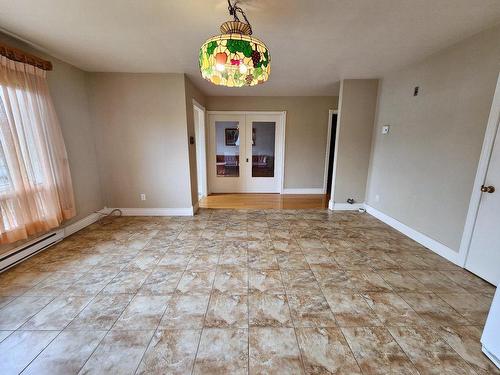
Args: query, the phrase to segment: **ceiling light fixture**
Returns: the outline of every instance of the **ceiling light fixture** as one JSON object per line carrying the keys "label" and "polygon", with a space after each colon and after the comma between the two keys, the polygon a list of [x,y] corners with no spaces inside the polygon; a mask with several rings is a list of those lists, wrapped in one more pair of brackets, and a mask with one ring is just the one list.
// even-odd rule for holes
{"label": "ceiling light fixture", "polygon": [[[264,43],[252,36],[252,28],[243,10],[238,5],[238,0],[231,4],[231,0],[227,0],[229,13],[234,19],[223,23],[220,27],[221,34],[207,40],[200,49],[199,56],[200,70],[203,78],[217,85],[232,87],[253,86],[267,81],[270,74],[270,54]],[[240,21],[238,14],[243,17],[244,22]]]}

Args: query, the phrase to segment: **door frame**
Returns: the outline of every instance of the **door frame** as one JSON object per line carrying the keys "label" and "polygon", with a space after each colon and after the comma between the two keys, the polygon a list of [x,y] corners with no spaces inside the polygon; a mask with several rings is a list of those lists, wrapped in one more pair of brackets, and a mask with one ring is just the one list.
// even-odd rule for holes
{"label": "door frame", "polygon": [[463,233],[459,251],[459,262],[461,266],[465,268],[466,261],[468,256],[474,229],[479,209],[482,192],[479,190],[484,183],[487,175],[490,158],[493,150],[495,139],[499,125],[500,117],[500,73],[497,80],[496,90],[493,98],[484,139],[479,161],[474,183]]}
{"label": "door frame", "polygon": [[[201,185],[201,189],[198,185],[198,192],[202,194],[200,198],[206,197],[208,194],[207,157],[206,124],[206,111],[204,107],[194,99],[192,100],[193,108],[193,115],[198,117],[198,129],[195,129],[195,143],[196,155],[197,165],[196,163],[197,171],[197,181],[201,171],[202,182]],[[198,169],[200,165],[202,168],[200,172]],[[196,134],[199,134],[199,139],[197,139]],[[199,184],[200,180],[196,182]]]}
{"label": "door frame", "polygon": [[[332,116],[337,113],[337,121],[338,119],[338,110],[334,110],[330,109],[328,113],[329,118],[328,121],[327,136],[327,140],[325,158],[324,182],[323,187],[323,194],[327,194],[328,175],[329,159],[330,155],[331,137],[331,133],[333,125],[332,120]],[[339,133],[336,127],[336,135],[334,149],[334,161],[333,159],[334,168],[332,174],[332,189],[333,187],[333,183],[335,179],[335,175],[336,169],[335,170],[337,152],[338,146],[337,138]],[[338,128],[338,120],[337,122],[337,126]]]}
{"label": "door frame", "polygon": [[[213,111],[206,111],[207,116],[210,115],[276,115],[280,117],[280,127],[277,128],[282,130],[277,132],[277,139],[280,146],[278,150],[276,150],[276,154],[280,156],[281,162],[277,165],[275,165],[275,171],[278,179],[279,191],[280,194],[283,194],[284,188],[284,174],[285,156],[285,152],[286,116],[286,111],[217,111],[219,110]],[[209,145],[210,148],[213,145]]]}

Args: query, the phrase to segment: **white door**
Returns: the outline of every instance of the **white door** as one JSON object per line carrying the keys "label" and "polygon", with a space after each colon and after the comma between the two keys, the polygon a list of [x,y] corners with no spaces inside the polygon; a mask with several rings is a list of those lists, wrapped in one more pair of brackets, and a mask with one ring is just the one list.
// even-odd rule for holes
{"label": "white door", "polygon": [[209,159],[208,163],[209,181],[209,191],[213,193],[225,193],[238,192],[244,190],[245,186],[245,178],[241,166],[241,162],[245,157],[245,130],[245,115],[223,114],[216,115],[209,115]]}
{"label": "white door", "polygon": [[499,285],[500,281],[500,136],[497,124],[496,135],[492,151],[484,184],[481,189],[482,193],[477,217],[473,232],[471,243],[466,261],[465,268],[476,274],[482,278],[495,285]]}
{"label": "white door", "polygon": [[209,190],[213,193],[279,193],[281,190],[283,170],[284,136],[284,127],[283,114],[258,114],[254,113],[242,114],[218,114],[209,114]]}

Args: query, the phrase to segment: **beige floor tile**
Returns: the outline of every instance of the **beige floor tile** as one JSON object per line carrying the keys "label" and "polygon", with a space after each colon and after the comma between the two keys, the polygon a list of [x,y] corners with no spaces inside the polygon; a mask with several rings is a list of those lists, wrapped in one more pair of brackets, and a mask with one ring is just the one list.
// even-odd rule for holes
{"label": "beige floor tile", "polygon": [[305,367],[306,373],[311,374],[362,374],[341,331],[337,328],[298,328],[296,331],[298,341]]}
{"label": "beige floor tile", "polygon": [[426,292],[430,291],[420,282],[406,271],[400,270],[378,270],[377,272],[392,288],[396,292]]}
{"label": "beige floor tile", "polygon": [[238,295],[214,292],[213,292],[210,299],[210,303],[207,312],[204,324],[205,327],[226,328],[248,328],[248,299],[247,295]]}
{"label": "beige floor tile", "polygon": [[295,327],[334,327],[337,325],[333,314],[324,296],[323,295],[299,294],[287,294],[293,323]]}
{"label": "beige floor tile", "polygon": [[183,272],[181,271],[175,271],[169,268],[159,267],[155,268],[142,285],[138,292],[139,295],[168,295],[174,293],[175,290],[182,276]]}
{"label": "beige floor tile", "polygon": [[439,296],[456,310],[459,312],[466,312],[473,311],[484,312],[488,312],[492,301],[491,297],[479,293],[473,294],[465,292],[466,293],[438,293]]}
{"label": "beige floor tile", "polygon": [[269,328],[271,327],[259,328],[255,327],[249,329],[249,374],[290,374],[303,374],[304,372],[301,361],[300,353],[297,342],[296,336],[293,328]]}
{"label": "beige floor tile", "polygon": [[116,277],[112,279],[102,291],[103,294],[135,294],[140,288],[149,275],[149,271],[121,271]]}
{"label": "beige floor tile", "polygon": [[13,333],[0,343],[0,374],[5,375],[18,374],[59,334],[59,331],[18,331]]}
{"label": "beige floor tile", "polygon": [[153,330],[143,331],[127,331],[117,330],[115,331],[110,331],[104,338],[87,361],[79,373],[80,374],[134,374],[153,334]]}
{"label": "beige floor tile", "polygon": [[317,294],[321,294],[320,286],[311,270],[287,270],[282,272],[282,277],[287,293]]}
{"label": "beige floor tile", "polygon": [[63,292],[63,294],[73,296],[87,296],[85,295],[93,296],[97,295],[118,273],[119,271],[115,269],[106,270],[96,269],[97,270],[92,270],[85,274],[73,284]]}
{"label": "beige floor tile", "polygon": [[456,375],[465,374],[475,374],[474,370],[434,331],[425,327],[389,327],[391,334],[411,360],[420,373],[427,374],[452,374]]}
{"label": "beige floor tile", "polygon": [[236,294],[248,294],[248,271],[236,271],[231,268],[219,268],[216,274],[214,283],[213,290],[221,293]]}
{"label": "beige floor tile", "polygon": [[373,310],[369,306],[362,295],[354,293],[345,293],[325,291],[324,294],[337,322],[340,327],[372,326],[378,326],[382,324]]}
{"label": "beige floor tile", "polygon": [[282,280],[280,271],[270,270],[249,270],[249,292],[258,292],[272,294],[284,294],[285,292],[284,286]]}
{"label": "beige floor tile", "polygon": [[69,325],[66,329],[75,330],[107,330],[111,328],[132,299],[134,295],[128,294],[108,295],[100,294],[91,301],[78,315]]}
{"label": "beige floor tile", "polygon": [[0,296],[0,309],[7,305],[9,303],[13,301],[16,297],[17,296]]}
{"label": "beige floor tile", "polygon": [[447,293],[464,292],[466,291],[449,278],[442,273],[438,271],[420,270],[414,270],[409,272],[410,274],[423,284],[427,288],[432,291],[438,293]]}
{"label": "beige floor tile", "polygon": [[[415,363],[421,373],[495,373],[480,350],[479,337],[494,290],[492,286],[435,254],[369,215],[321,210],[202,210],[195,217],[122,217],[91,225],[0,275],[0,353],[9,344],[3,365],[22,369],[33,359],[29,373],[76,373],[84,365],[83,373],[170,373],[258,373],[276,374],[311,373],[359,373],[351,351],[365,374],[416,373]],[[67,326],[50,344],[51,332],[56,333]],[[389,332],[388,327],[398,340],[405,352]],[[20,351],[19,359],[10,355]]]}
{"label": "beige floor tile", "polygon": [[136,374],[148,375],[179,374],[177,375],[189,374],[193,368],[195,357],[200,339],[201,330],[157,330],[154,335],[142,360]]}
{"label": "beige floor tile", "polygon": [[1,342],[6,338],[13,332],[15,331],[7,330],[3,330],[1,331],[0,332],[0,342]]}
{"label": "beige floor tile", "polygon": [[215,271],[217,267],[219,259],[219,254],[207,253],[200,253],[196,252],[190,259],[186,269],[189,271],[202,272]]}
{"label": "beige floor tile", "polygon": [[359,292],[388,292],[393,291],[389,284],[386,283],[383,278],[374,271],[366,270],[346,270],[346,275],[351,281],[355,288]]}
{"label": "beige floor tile", "polygon": [[35,296],[20,296],[0,310],[0,330],[14,330],[18,328],[48,304],[53,298],[45,296],[41,297]]}
{"label": "beige floor tile", "polygon": [[418,374],[414,366],[385,327],[346,327],[341,329],[358,363],[364,374],[371,375],[402,374],[400,375]]}
{"label": "beige floor tile", "polygon": [[63,331],[58,335],[28,367],[24,370],[23,374],[38,375],[58,375],[77,374],[80,369],[106,334],[106,331]]}
{"label": "beige floor tile", "polygon": [[195,362],[194,370],[193,374],[235,374],[247,374],[248,368],[248,329],[204,328],[202,334]]}
{"label": "beige floor tile", "polygon": [[160,322],[159,327],[161,329],[202,329],[209,301],[209,294],[195,294],[191,295],[185,294],[175,294],[169,301],[165,312]]}
{"label": "beige floor tile", "polygon": [[483,354],[481,347],[480,339],[482,332],[482,328],[475,326],[446,326],[440,328],[438,332],[441,336],[462,358],[466,360],[469,364],[477,373],[482,375],[493,374],[500,374],[500,370]]}
{"label": "beige floor tile", "polygon": [[250,253],[249,251],[248,258],[248,264],[250,269],[263,270],[278,270],[279,266],[276,255],[272,253]]}
{"label": "beige floor tile", "polygon": [[91,300],[92,296],[60,296],[62,297],[57,297],[48,304],[39,312],[26,322],[20,329],[23,330],[62,330],[80,313]]}
{"label": "beige floor tile", "polygon": [[190,294],[197,293],[206,294],[210,292],[212,288],[213,283],[215,276],[215,271],[209,272],[196,272],[186,271],[181,278],[177,286],[176,290],[180,293],[185,293]]}
{"label": "beige floor tile", "polygon": [[137,296],[134,297],[113,326],[113,329],[118,330],[143,330],[156,329],[167,307],[167,304],[171,297],[169,296]]}
{"label": "beige floor tile", "polygon": [[369,306],[375,311],[380,321],[386,325],[394,325],[398,326],[411,325],[421,325],[426,323],[401,297],[394,293],[365,293],[363,295]]}
{"label": "beige floor tile", "polygon": [[423,318],[429,323],[435,326],[448,325],[467,325],[468,321],[437,295],[433,293],[400,293],[399,295]]}
{"label": "beige floor tile", "polygon": [[496,290],[494,286],[481,279],[463,268],[462,270],[446,271],[442,272],[447,277],[452,280],[463,288],[468,292],[472,294],[480,293],[485,294],[492,297]]}
{"label": "beige floor tile", "polygon": [[289,309],[287,297],[283,294],[271,294],[255,292],[249,295],[249,326],[274,327],[293,327]]}

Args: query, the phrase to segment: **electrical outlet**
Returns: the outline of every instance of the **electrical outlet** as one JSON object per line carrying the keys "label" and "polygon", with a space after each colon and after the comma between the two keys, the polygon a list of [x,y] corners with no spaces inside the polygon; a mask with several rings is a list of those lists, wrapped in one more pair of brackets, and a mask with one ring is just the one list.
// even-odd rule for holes
{"label": "electrical outlet", "polygon": [[390,126],[388,125],[384,125],[382,128],[382,134],[384,134],[384,135],[389,133],[390,129]]}
{"label": "electrical outlet", "polygon": [[142,193],[141,192],[140,197],[141,201],[145,201],[146,199],[146,194]]}

